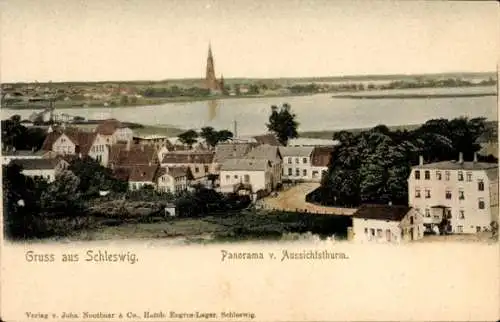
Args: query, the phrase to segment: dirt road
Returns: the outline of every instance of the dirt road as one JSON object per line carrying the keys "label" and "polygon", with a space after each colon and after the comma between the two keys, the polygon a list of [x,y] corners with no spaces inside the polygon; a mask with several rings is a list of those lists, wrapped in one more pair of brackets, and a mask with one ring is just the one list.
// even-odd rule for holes
{"label": "dirt road", "polygon": [[345,208],[321,206],[306,202],[305,198],[307,194],[319,187],[319,183],[300,183],[288,189],[280,192],[277,197],[270,196],[263,199],[258,202],[264,209],[274,209],[288,211],[296,211],[329,215],[351,215],[357,210],[354,208]]}

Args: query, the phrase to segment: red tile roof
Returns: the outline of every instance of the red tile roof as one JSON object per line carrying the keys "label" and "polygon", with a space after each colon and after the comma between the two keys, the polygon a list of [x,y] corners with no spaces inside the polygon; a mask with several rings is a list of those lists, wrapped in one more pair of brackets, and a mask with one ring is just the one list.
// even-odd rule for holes
{"label": "red tile roof", "polygon": [[159,177],[168,173],[170,175],[175,178],[187,176],[188,174],[188,169],[185,167],[161,167],[158,172],[157,175],[157,177]]}
{"label": "red tile roof", "polygon": [[332,147],[314,147],[312,154],[311,162],[312,166],[321,167],[326,167],[328,166],[330,161],[331,155],[334,150]]}

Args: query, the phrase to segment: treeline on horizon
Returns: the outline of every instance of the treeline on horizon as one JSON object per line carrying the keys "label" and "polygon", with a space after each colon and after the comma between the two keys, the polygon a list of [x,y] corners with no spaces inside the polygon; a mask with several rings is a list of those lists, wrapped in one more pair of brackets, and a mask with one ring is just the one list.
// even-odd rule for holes
{"label": "treeline on horizon", "polygon": [[[278,77],[260,78],[232,77],[224,78],[225,82],[246,83],[250,83],[254,81],[267,81],[304,82],[302,81],[319,82],[361,80],[365,81],[374,80],[372,81],[391,80],[414,80],[420,78],[491,78],[496,80],[497,76],[496,72],[493,71],[489,72],[457,72],[418,74],[379,74],[357,75],[326,76],[310,77]],[[177,78],[157,80],[113,80],[91,81],[51,81],[39,82],[35,81],[31,82],[22,81],[16,82],[4,82],[3,85],[30,85],[34,84],[43,85],[73,85],[77,86],[92,85],[120,84],[137,85],[149,85],[173,83],[194,83],[203,82],[203,78]]]}
{"label": "treeline on horizon", "polygon": [[[466,161],[472,161],[475,153],[479,151],[481,147],[478,140],[488,129],[484,118],[470,118],[461,117],[450,120],[444,119],[433,119],[413,130],[390,130],[386,125],[380,125],[368,130],[356,132],[340,131],[334,133],[333,139],[340,142],[333,153],[326,176],[324,177],[320,187],[308,195],[306,199],[311,202],[333,206],[355,207],[365,203],[386,204],[390,203],[404,205],[408,204],[408,188],[407,181],[412,166],[418,164],[419,156],[423,156],[426,163],[450,160],[457,160],[461,151]],[[492,155],[478,155],[478,161],[498,163],[498,159]]]}

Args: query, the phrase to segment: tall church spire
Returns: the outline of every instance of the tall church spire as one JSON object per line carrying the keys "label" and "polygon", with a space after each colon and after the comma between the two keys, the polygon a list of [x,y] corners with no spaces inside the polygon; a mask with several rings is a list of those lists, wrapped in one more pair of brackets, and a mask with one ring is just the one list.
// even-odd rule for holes
{"label": "tall church spire", "polygon": [[215,74],[214,61],[212,52],[211,47],[211,43],[209,43],[207,62],[206,69],[206,79],[205,77],[206,88],[211,90],[212,91],[216,91],[220,90],[220,86],[216,78]]}

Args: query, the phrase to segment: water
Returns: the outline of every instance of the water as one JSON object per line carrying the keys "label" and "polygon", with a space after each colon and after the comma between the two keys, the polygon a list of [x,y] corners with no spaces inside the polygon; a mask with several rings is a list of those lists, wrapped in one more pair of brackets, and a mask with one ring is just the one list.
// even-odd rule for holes
{"label": "water", "polygon": [[[314,131],[369,127],[380,124],[393,125],[416,124],[424,122],[432,118],[452,118],[460,116],[475,117],[485,117],[492,120],[497,120],[496,96],[417,99],[383,99],[369,100],[331,98],[333,94],[319,94],[308,96],[252,98],[224,99],[213,101],[188,102],[139,107],[57,109],[57,113],[64,113],[81,116],[91,119],[116,118],[120,120],[141,123],[146,125],[169,126],[187,129],[191,128],[198,129],[204,126],[211,126],[217,129],[226,129],[233,130],[234,121],[237,121],[238,135],[250,135],[266,132],[266,125],[271,105],[280,105],[285,102],[290,104],[298,119],[300,131]],[[458,92],[475,93],[487,90],[493,92],[495,87],[475,88],[455,88],[397,90],[397,93],[451,93]],[[18,114],[25,118],[32,114],[33,110],[19,110],[1,109],[2,119]]]}

